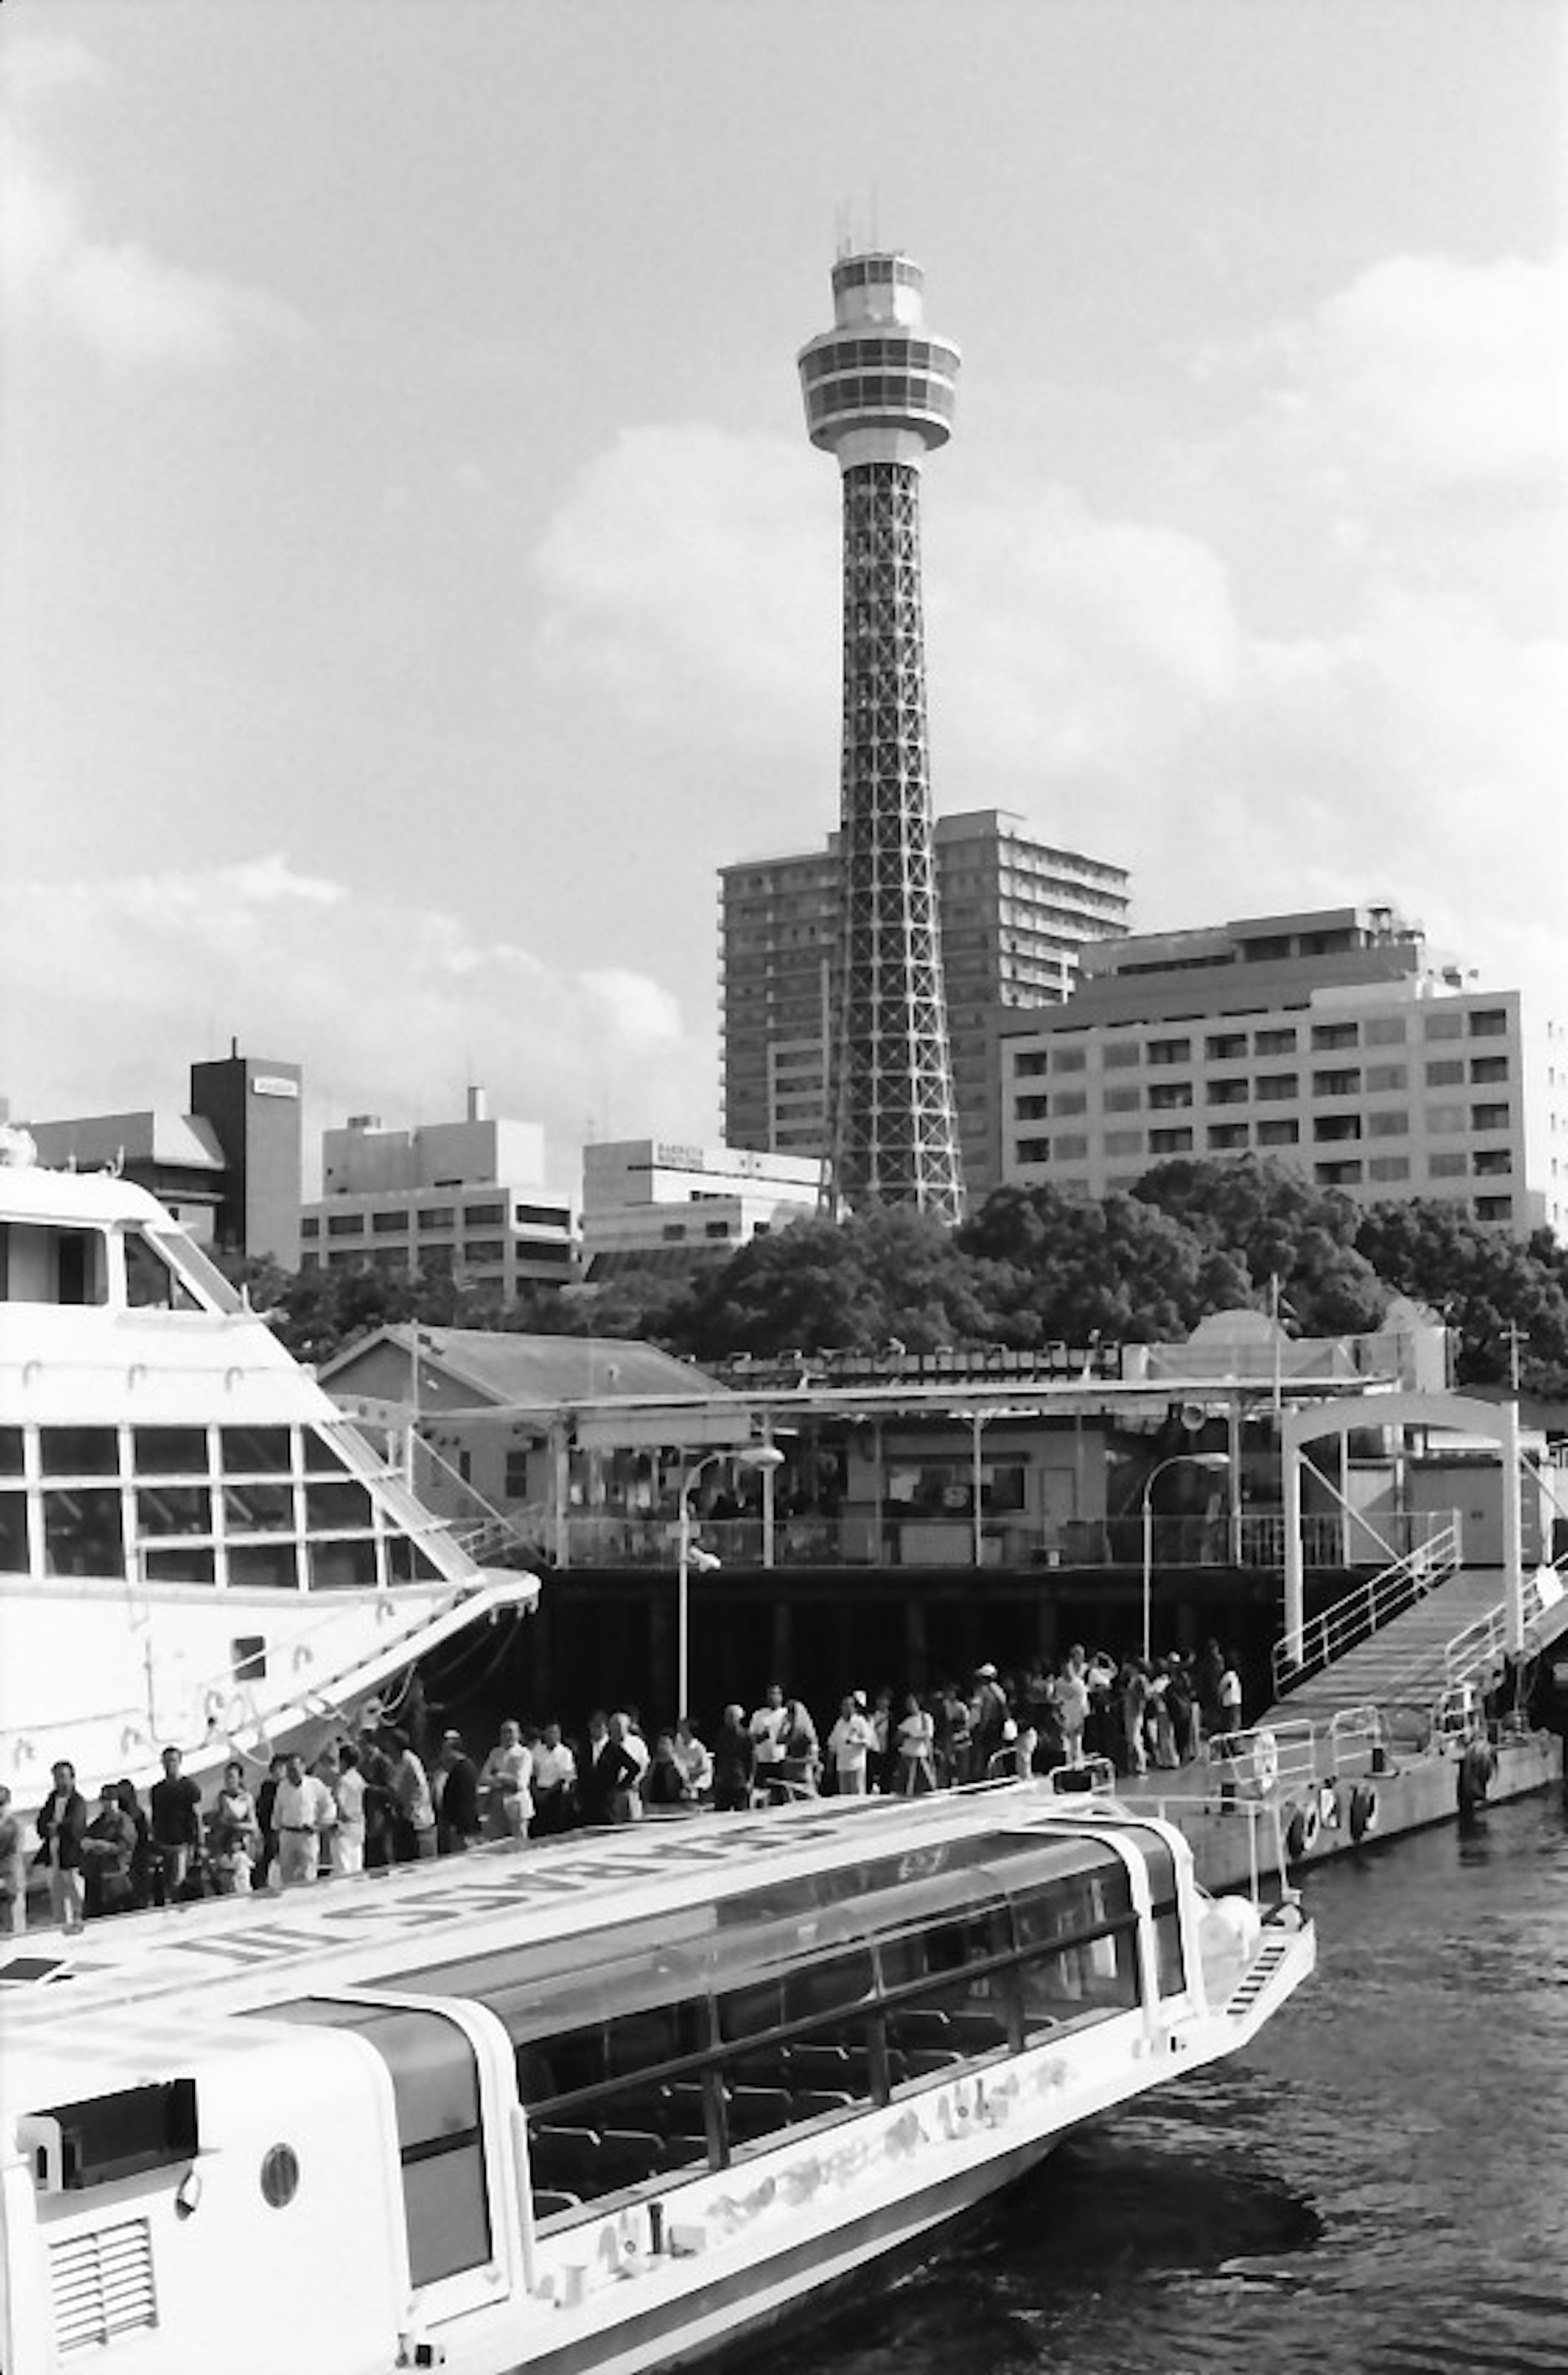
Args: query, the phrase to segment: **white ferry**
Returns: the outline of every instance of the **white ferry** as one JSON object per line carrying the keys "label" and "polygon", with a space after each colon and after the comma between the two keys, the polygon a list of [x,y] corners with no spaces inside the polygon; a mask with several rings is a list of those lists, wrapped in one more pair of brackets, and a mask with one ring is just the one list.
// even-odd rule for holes
{"label": "white ferry", "polygon": [[914,1800],[843,1800],[749,1815],[678,1818],[521,1850],[501,1847],[250,1903],[222,1900],[0,1945],[1,2364],[10,2375],[60,2375],[90,2364],[111,2375],[375,2375],[434,2365],[466,2375],[630,2375],[719,2354],[1018,2178],[1082,2121],[1244,2046],[1311,1972],[1315,1940],[1295,1907],[1205,1896],[1179,1831],[1100,1798],[1066,1799],[1024,1781]]}
{"label": "white ferry", "polygon": [[115,1176],[50,1171],[28,1164],[25,1134],[12,1132],[0,1154],[0,1778],[27,1815],[45,1798],[53,1762],[68,1758],[86,1783],[157,1778],[159,1748],[174,1743],[199,1779],[237,1751],[265,1755],[291,1744],[308,1753],[423,1653],[488,1613],[533,1604],[536,1578],[481,1572],[278,1343],[272,1332],[151,1196]]}

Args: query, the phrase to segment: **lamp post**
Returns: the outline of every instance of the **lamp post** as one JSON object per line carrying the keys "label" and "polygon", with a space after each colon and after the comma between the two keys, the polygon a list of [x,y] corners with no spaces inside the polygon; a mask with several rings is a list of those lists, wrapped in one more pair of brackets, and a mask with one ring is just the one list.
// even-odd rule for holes
{"label": "lamp post", "polygon": [[1145,1479],[1141,1500],[1142,1528],[1141,1625],[1142,1659],[1146,1664],[1151,1656],[1151,1601],[1153,1524],[1150,1495],[1152,1485],[1161,1473],[1177,1465],[1189,1464],[1211,1471],[1228,1469],[1232,1462],[1228,1452],[1185,1452],[1170,1455],[1157,1463]]}
{"label": "lamp post", "polygon": [[748,1447],[724,1447],[705,1454],[686,1471],[679,1488],[678,1538],[678,1636],[677,1653],[678,1718],[687,1715],[689,1652],[689,1577],[694,1566],[705,1572],[716,1570],[721,1563],[717,1556],[696,1548],[691,1541],[692,1520],[690,1495],[706,1468],[730,1459],[737,1465],[764,1472],[776,1471],[784,1463],[784,1454],[773,1445],[760,1445]]}

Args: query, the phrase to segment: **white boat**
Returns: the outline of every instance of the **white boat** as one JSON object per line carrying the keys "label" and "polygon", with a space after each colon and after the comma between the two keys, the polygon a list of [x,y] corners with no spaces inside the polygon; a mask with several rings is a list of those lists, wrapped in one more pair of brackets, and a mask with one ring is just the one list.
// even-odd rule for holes
{"label": "white boat", "polygon": [[749,1815],[678,1818],[520,1849],[504,1846],[249,1903],[221,1899],[0,1947],[1,2363],[11,2375],[60,2375],[88,2364],[114,2375],[370,2375],[437,2365],[462,2375],[641,2375],[728,2349],[1023,2175],[1081,2122],[1244,2047],[1311,1972],[1315,1940],[1295,1907],[1205,1896],[1179,1830],[1111,1802],[1018,1781],[917,1800],[843,1800]]}
{"label": "white boat", "polygon": [[194,1778],[208,1778],[235,1752],[265,1756],[291,1744],[308,1753],[422,1655],[489,1614],[534,1603],[536,1577],[481,1571],[278,1342],[271,1330],[151,1196],[118,1176],[45,1170],[17,1159],[0,1166],[0,1778],[25,1815],[45,1798],[54,1760],[69,1759],[84,1781],[155,1779],[163,1745],[178,1745]]}

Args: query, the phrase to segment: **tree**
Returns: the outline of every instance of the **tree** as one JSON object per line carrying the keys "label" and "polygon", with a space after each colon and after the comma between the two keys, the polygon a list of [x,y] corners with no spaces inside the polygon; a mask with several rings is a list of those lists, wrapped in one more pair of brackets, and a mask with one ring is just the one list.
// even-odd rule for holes
{"label": "tree", "polygon": [[1114,1193],[1099,1199],[1045,1186],[998,1189],[958,1233],[961,1247],[982,1267],[978,1281],[990,1305],[995,1339],[1024,1349],[1053,1341],[1083,1345],[1097,1337],[1112,1341],[1158,1341],[1183,1339],[1208,1312],[1248,1301],[1246,1272],[1227,1250],[1205,1243],[1180,1221],[1131,1196]]}
{"label": "tree", "polygon": [[1267,1309],[1279,1294],[1303,1334],[1319,1337],[1375,1329],[1387,1304],[1388,1289],[1358,1245],[1360,1211],[1350,1197],[1318,1187],[1295,1167],[1270,1158],[1249,1156],[1212,1161],[1178,1158],[1155,1166],[1140,1179],[1132,1193],[1173,1218],[1213,1251],[1228,1253],[1244,1266],[1247,1289],[1237,1300]]}
{"label": "tree", "polygon": [[776,1234],[750,1240],[720,1270],[693,1278],[683,1299],[667,1314],[668,1342],[700,1360],[732,1353],[832,1349],[876,1350],[896,1336],[911,1351],[929,1351],[941,1344],[983,1341],[991,1320],[954,1238],[938,1221],[908,1208],[875,1208],[840,1223],[822,1218],[805,1219]]}
{"label": "tree", "polygon": [[1447,1204],[1424,1199],[1375,1203],[1360,1215],[1358,1247],[1390,1287],[1439,1311],[1457,1337],[1456,1380],[1463,1385],[1509,1385],[1516,1364],[1523,1389],[1552,1400],[1568,1393],[1568,1257],[1545,1230],[1523,1244]]}

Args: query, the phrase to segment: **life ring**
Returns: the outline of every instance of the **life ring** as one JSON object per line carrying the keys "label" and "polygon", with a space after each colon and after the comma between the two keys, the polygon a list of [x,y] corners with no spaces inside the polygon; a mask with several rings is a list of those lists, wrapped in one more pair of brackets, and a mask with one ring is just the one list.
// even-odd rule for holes
{"label": "life ring", "polygon": [[1260,1791],[1266,1793],[1272,1790],[1279,1778],[1279,1761],[1277,1739],[1272,1731],[1261,1730],[1254,1735],[1252,1754],[1253,1774]]}
{"label": "life ring", "polygon": [[1331,1783],[1326,1782],[1320,1785],[1317,1795],[1317,1809],[1320,1825],[1323,1828],[1338,1828],[1340,1821],[1339,1803],[1337,1792]]}
{"label": "life ring", "polygon": [[1285,1828],[1285,1843],[1288,1855],[1291,1861],[1299,1861],[1311,1852],[1316,1843],[1320,1826],[1318,1810],[1315,1802],[1310,1800],[1306,1804],[1291,1808]]}
{"label": "life ring", "polygon": [[1349,1814],[1350,1829],[1352,1841],[1359,1842],[1375,1831],[1379,1817],[1377,1793],[1371,1787],[1363,1784],[1353,1788],[1350,1797]]}

